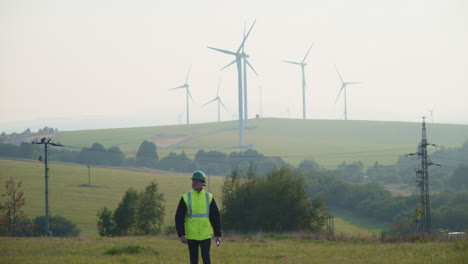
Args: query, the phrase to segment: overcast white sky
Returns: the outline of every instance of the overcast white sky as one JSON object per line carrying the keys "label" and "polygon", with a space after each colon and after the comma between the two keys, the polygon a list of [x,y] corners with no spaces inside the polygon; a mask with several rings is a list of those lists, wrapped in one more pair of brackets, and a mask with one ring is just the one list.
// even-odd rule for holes
{"label": "overcast white sky", "polygon": [[194,102],[190,106],[191,123],[211,122],[217,120],[216,104],[201,106],[216,96],[217,82],[221,78],[220,96],[231,112],[221,112],[221,120],[232,120],[237,112],[237,75],[235,66],[219,72],[218,70],[233,60],[231,56],[208,49],[209,46],[236,51],[241,42],[245,23],[257,22],[246,43],[246,51],[259,76],[249,73],[249,114],[251,118],[260,113],[265,117],[302,118],[301,67],[281,62],[285,60],[301,61],[311,44],[315,43],[307,59],[306,76],[308,86],[306,91],[307,117],[313,119],[343,119],[343,97],[335,103],[341,85],[335,69],[336,64],[345,80],[363,83],[348,87],[348,120],[385,120],[419,122],[422,115],[430,116],[428,109],[433,109],[433,122],[468,124],[468,2],[464,0],[345,0],[235,1],[213,0],[206,1],[110,0],[0,0],[0,130],[21,132],[28,127],[34,131],[46,125],[64,130],[112,127],[147,126],[185,123],[185,94],[183,90],[168,91],[184,83],[188,68],[192,65],[189,82]]}

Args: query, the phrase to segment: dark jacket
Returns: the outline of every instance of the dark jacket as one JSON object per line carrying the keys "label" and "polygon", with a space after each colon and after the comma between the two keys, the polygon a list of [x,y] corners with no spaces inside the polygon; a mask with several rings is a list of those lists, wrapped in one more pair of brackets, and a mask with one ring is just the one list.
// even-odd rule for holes
{"label": "dark jacket", "polygon": [[[186,235],[185,230],[184,221],[185,223],[185,218],[187,211],[187,207],[183,198],[181,198],[179,202],[175,216],[175,221],[177,233],[179,237]],[[209,219],[214,232],[214,236],[219,237],[221,236],[221,228],[220,213],[214,198],[214,196],[210,205],[210,210]]]}

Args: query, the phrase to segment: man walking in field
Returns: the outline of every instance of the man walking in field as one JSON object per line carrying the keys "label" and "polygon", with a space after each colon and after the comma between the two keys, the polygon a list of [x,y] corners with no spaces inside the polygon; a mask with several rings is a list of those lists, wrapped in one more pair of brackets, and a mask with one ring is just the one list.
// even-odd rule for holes
{"label": "man walking in field", "polygon": [[221,243],[221,230],[220,213],[212,194],[205,191],[203,188],[206,182],[206,175],[201,171],[195,171],[192,176],[192,189],[187,193],[183,195],[178,205],[175,217],[176,228],[180,241],[188,246],[191,264],[198,264],[199,247],[201,250],[202,259],[204,264],[210,264],[210,250],[212,234],[213,229],[217,245]]}

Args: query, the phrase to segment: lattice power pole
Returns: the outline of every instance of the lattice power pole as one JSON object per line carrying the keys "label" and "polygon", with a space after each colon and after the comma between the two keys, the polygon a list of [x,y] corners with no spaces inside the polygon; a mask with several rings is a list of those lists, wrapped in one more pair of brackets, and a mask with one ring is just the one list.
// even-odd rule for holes
{"label": "lattice power pole", "polygon": [[42,160],[42,157],[39,157],[39,160],[44,163],[45,167],[45,235],[48,236],[52,236],[52,235],[49,229],[49,193],[48,172],[49,171],[48,164],[48,145],[63,147],[63,145],[56,143],[52,143],[50,138],[46,138],[44,137],[39,141],[33,141],[32,144],[43,144],[44,146],[44,160]]}
{"label": "lattice power pole", "polygon": [[431,144],[427,142],[426,130],[425,117],[423,117],[422,130],[422,138],[420,143],[418,147],[418,152],[410,154],[408,155],[417,155],[421,161],[420,166],[416,172],[416,178],[417,186],[421,188],[420,191],[420,212],[419,233],[431,233],[430,204],[429,179],[428,167],[432,165],[440,166],[439,164],[435,164],[431,162],[428,156],[427,151],[427,145],[436,146],[435,144]]}

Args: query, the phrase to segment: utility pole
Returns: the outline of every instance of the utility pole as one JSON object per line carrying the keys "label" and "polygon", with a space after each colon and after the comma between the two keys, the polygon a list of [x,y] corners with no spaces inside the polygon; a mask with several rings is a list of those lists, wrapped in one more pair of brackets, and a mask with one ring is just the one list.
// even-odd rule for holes
{"label": "utility pole", "polygon": [[428,167],[432,165],[441,166],[438,164],[432,163],[429,158],[427,152],[427,145],[435,146],[437,145],[428,143],[426,133],[426,128],[425,117],[423,117],[422,130],[422,138],[420,143],[418,147],[418,152],[409,154],[410,155],[417,155],[421,161],[420,166],[416,172],[416,177],[417,187],[420,187],[420,208],[421,212],[419,226],[419,233],[431,233],[430,204],[429,179]]}
{"label": "utility pole", "polygon": [[44,146],[44,161],[42,161],[42,157],[39,157],[39,161],[43,162],[45,166],[45,231],[45,235],[48,236],[52,236],[52,234],[49,229],[49,192],[48,171],[49,171],[48,164],[48,145],[63,147],[63,145],[56,143],[50,143],[51,139],[43,137],[40,141],[33,140],[32,144],[43,144]]}
{"label": "utility pole", "polygon": [[90,163],[90,161],[88,161],[88,166],[87,164],[88,170],[88,183],[89,187],[91,184],[91,173],[90,166],[91,168]]}

